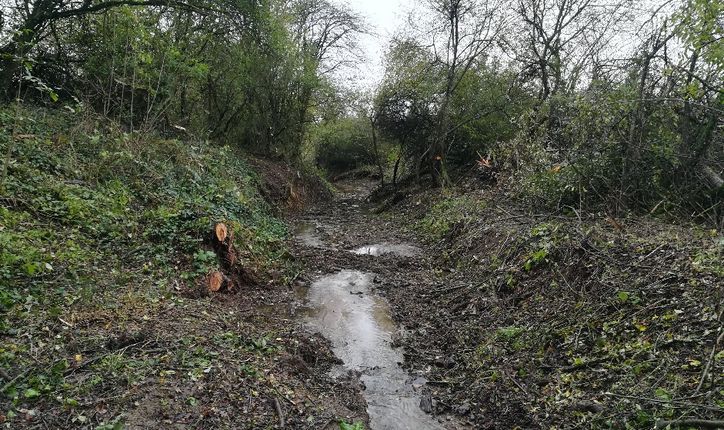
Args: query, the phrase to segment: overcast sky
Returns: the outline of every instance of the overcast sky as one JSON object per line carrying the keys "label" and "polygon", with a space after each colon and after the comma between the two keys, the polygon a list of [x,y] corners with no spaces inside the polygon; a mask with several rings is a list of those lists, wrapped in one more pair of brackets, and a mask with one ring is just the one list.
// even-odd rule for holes
{"label": "overcast sky", "polygon": [[[384,51],[387,47],[392,36],[400,30],[405,28],[406,20],[409,12],[420,5],[421,0],[335,0],[341,3],[345,3],[358,12],[371,29],[371,34],[360,37],[360,45],[363,49],[366,57],[364,62],[353,70],[345,69],[340,71],[336,78],[345,86],[361,89],[365,88],[374,88],[381,81],[384,71],[383,63],[384,57]],[[668,7],[661,7],[663,0],[636,0],[627,10],[637,13],[633,23],[629,23],[629,30],[640,29],[643,22],[651,22],[651,12],[657,10],[662,17],[666,16],[679,6],[682,0],[665,1]],[[631,43],[633,34],[626,32],[622,32],[612,39],[608,49],[619,54],[619,58],[638,45]],[[612,53],[612,58],[617,56]]]}
{"label": "overcast sky", "polygon": [[382,78],[383,70],[382,64],[384,52],[390,38],[403,23],[407,14],[416,2],[412,0],[347,0],[346,2],[362,16],[372,28],[373,34],[362,38],[361,45],[364,49],[368,60],[349,78],[353,81],[347,83],[356,86],[372,86]]}

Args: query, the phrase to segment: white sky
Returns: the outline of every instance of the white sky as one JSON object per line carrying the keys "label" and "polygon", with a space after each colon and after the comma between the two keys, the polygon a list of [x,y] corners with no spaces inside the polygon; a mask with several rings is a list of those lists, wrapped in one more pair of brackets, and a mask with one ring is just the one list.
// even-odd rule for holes
{"label": "white sky", "polygon": [[404,23],[408,12],[417,2],[413,0],[347,0],[346,2],[363,17],[371,28],[372,34],[364,37],[359,41],[366,55],[366,61],[346,79],[351,80],[345,84],[355,87],[372,87],[382,79],[383,69],[384,52],[391,37]]}
{"label": "white sky", "polygon": [[[384,69],[384,52],[387,47],[392,36],[401,29],[405,28],[408,15],[414,9],[420,6],[421,0],[335,0],[341,3],[346,4],[359,13],[371,30],[371,34],[362,36],[359,41],[366,57],[360,65],[352,70],[347,69],[341,70],[335,75],[338,82],[347,87],[359,89],[368,89],[376,87],[383,77]],[[652,11],[662,4],[665,0],[634,0],[631,10],[640,12],[634,27],[638,29],[643,20],[648,20]],[[613,41],[617,45],[624,44],[615,48],[621,52],[631,48],[630,43],[631,34],[627,34]],[[669,7],[659,11],[663,16],[669,13],[679,5],[682,0],[667,1]]]}

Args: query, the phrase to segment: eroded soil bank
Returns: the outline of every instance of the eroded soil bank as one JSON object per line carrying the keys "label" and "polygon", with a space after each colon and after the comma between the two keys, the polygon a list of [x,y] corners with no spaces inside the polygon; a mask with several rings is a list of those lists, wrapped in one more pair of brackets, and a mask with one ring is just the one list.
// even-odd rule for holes
{"label": "eroded soil bank", "polygon": [[[388,341],[392,351],[402,356],[405,383],[436,425],[490,429],[507,428],[666,428],[699,419],[710,425],[724,417],[721,304],[722,282],[718,252],[718,232],[694,226],[675,226],[651,219],[608,220],[598,215],[538,214],[511,204],[502,205],[494,194],[472,190],[443,194],[438,191],[417,191],[394,195],[395,204],[366,200],[371,184],[360,181],[341,183],[342,194],[334,201],[318,204],[294,220],[299,227],[294,253],[305,268],[300,297],[313,311],[300,310],[300,319],[309,328],[315,329],[314,313],[335,301],[334,294],[348,294],[345,304],[331,304],[316,321],[316,330],[330,340],[333,351],[365,380],[372,373],[362,365],[358,343],[368,331],[363,321],[348,330],[358,335],[344,339],[318,323],[329,317],[332,326],[340,323],[334,306],[349,306],[351,310],[374,306],[374,301],[381,296],[394,321]],[[330,277],[356,278],[336,290],[314,288],[330,281]],[[374,394],[365,393],[370,414],[375,415]],[[347,316],[352,322],[369,314]],[[371,419],[372,429],[384,428]]]}

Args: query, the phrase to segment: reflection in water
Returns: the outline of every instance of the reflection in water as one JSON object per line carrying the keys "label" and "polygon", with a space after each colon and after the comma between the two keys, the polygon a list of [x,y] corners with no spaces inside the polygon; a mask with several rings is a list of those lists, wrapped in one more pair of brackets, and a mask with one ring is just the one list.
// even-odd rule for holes
{"label": "reflection in water", "polygon": [[362,380],[366,387],[365,393],[372,430],[429,429],[442,429],[438,423],[419,408],[420,398],[415,394],[412,384],[407,383],[409,376],[399,365],[403,360],[402,353],[390,347],[392,335],[397,329],[390,315],[390,309],[384,300],[370,294],[371,276],[357,271],[346,270],[320,279],[309,288],[307,297],[310,308],[307,313],[307,322],[333,343],[335,354],[343,361],[346,368],[363,372]]}
{"label": "reflection in water", "polygon": [[387,254],[392,254],[404,257],[411,257],[419,255],[422,251],[420,249],[414,246],[402,244],[377,244],[375,245],[370,245],[361,247],[354,250],[352,252],[359,255],[366,255],[379,256]]}

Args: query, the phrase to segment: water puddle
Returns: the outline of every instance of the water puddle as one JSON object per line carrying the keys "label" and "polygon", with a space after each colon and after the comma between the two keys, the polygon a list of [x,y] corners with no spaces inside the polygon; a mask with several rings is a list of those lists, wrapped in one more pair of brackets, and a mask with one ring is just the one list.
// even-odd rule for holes
{"label": "water puddle", "polygon": [[422,386],[419,380],[411,381],[409,375],[399,366],[403,361],[402,352],[391,347],[391,339],[397,328],[390,315],[390,310],[385,300],[370,293],[373,276],[357,271],[346,270],[321,278],[310,286],[307,295],[308,309],[306,313],[307,323],[332,342],[335,355],[344,361],[344,368],[362,372],[362,380],[366,387],[364,394],[367,401],[372,430],[393,430],[408,429],[422,430],[443,428],[434,418],[424,413],[420,408],[420,398],[417,392]]}
{"label": "water puddle", "polygon": [[313,223],[309,222],[303,222],[298,224],[296,228],[294,233],[295,237],[305,245],[310,247],[319,248],[324,248],[325,245],[319,234],[317,230],[317,225]]}
{"label": "water puddle", "polygon": [[403,257],[411,257],[419,255],[422,252],[420,248],[414,246],[403,244],[394,244],[382,243],[384,244],[379,244],[364,246],[353,250],[352,252],[359,255],[381,256],[387,254],[391,254]]}

